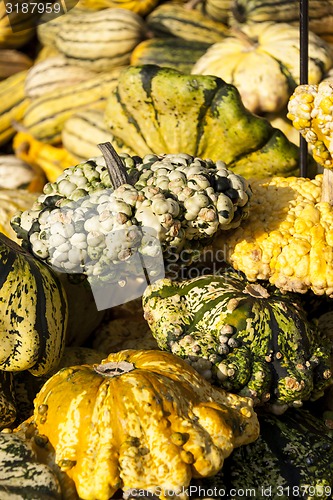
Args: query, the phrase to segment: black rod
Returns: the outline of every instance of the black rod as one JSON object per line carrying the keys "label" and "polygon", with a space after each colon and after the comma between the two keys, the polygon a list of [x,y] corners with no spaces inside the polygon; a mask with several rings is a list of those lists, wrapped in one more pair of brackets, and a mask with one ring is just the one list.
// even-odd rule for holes
{"label": "black rod", "polygon": [[[309,13],[308,0],[300,0],[300,69],[300,84],[308,84],[308,62],[309,28]],[[308,145],[305,139],[300,135],[300,177],[307,177],[308,155]]]}

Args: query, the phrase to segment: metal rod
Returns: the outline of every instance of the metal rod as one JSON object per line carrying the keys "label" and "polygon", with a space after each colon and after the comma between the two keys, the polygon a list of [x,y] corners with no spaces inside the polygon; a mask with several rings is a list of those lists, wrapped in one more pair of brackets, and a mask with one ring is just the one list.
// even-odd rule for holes
{"label": "metal rod", "polygon": [[[309,23],[309,11],[308,0],[300,0],[300,69],[300,84],[308,84],[308,59]],[[300,135],[300,177],[307,177],[308,157],[308,145],[305,139]]]}

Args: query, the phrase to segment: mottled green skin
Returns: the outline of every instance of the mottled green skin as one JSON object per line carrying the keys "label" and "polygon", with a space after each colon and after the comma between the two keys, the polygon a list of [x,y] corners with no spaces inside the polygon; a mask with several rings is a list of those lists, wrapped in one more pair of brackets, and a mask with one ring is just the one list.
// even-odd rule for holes
{"label": "mottled green skin", "polygon": [[204,276],[180,282],[173,282],[167,279],[159,280],[147,288],[143,297],[145,317],[161,349],[168,350],[188,361],[205,376],[228,390],[254,399],[255,404],[269,403],[273,411],[283,412],[288,405],[298,405],[305,400],[314,400],[323,395],[323,389],[332,383],[332,377],[329,369],[331,345],[306,318],[294,295],[283,294],[273,287],[248,283],[241,274],[227,270],[222,276]]}
{"label": "mottled green skin", "polygon": [[[333,492],[333,439],[330,435],[322,420],[312,415],[307,410],[290,409],[283,415],[278,417],[273,415],[259,415],[259,419],[261,432],[259,438],[253,443],[236,449],[225,462],[222,470],[213,478],[192,481],[193,486],[202,488],[200,497],[193,491],[192,500],[203,499],[202,492],[209,489],[220,490],[220,494],[210,496],[210,498],[232,500],[246,497],[240,493],[243,489],[247,492],[246,498],[267,499],[274,500],[278,499],[301,498],[305,500],[316,499],[327,500],[332,498]],[[229,494],[232,489],[236,490],[237,494]],[[221,491],[227,492],[222,497]]]}

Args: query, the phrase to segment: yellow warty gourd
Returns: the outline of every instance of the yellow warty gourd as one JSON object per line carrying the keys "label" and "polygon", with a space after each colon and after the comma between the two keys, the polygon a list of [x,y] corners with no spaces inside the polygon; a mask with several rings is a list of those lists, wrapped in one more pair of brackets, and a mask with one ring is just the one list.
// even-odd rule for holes
{"label": "yellow warty gourd", "polygon": [[333,166],[333,79],[326,79],[316,85],[299,85],[295,90],[289,100],[287,117],[291,120],[293,125],[302,135],[312,147],[312,154],[315,160],[324,167],[332,170]]}
{"label": "yellow warty gourd", "polygon": [[228,236],[223,232],[223,239],[214,241],[214,251],[223,249],[226,260],[238,270],[243,271],[249,280],[268,280],[282,290],[303,293],[311,289],[315,294],[333,296],[333,210],[330,204],[321,200],[323,175],[319,174],[313,180],[296,177],[274,177],[264,180],[252,180],[251,217]]}

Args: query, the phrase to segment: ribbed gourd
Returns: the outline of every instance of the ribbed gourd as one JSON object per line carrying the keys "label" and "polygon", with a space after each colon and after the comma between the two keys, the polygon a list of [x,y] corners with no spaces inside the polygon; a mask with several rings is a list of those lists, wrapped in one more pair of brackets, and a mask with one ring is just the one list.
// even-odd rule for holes
{"label": "ribbed gourd", "polygon": [[198,0],[200,1],[193,0],[192,5],[198,10],[199,10],[209,17],[217,21],[220,21],[228,25],[231,13],[231,8],[233,4],[233,0]]}
{"label": "ribbed gourd", "polygon": [[251,187],[253,192],[250,215],[253,213],[238,231],[223,235],[223,239],[218,236],[213,242],[214,252],[222,252],[226,261],[236,269],[244,273],[250,281],[266,280],[282,290],[300,293],[311,291],[318,295],[333,297],[333,265],[332,261],[333,233],[333,212],[330,203],[322,201],[323,185],[323,175],[319,174],[313,179],[298,177],[273,177],[261,180],[251,180]]}
{"label": "ribbed gourd", "polygon": [[322,419],[312,414],[309,410],[299,409],[293,409],[280,416],[276,416],[269,414],[259,414],[260,430],[260,436],[255,442],[237,449],[225,462],[223,469],[214,477],[192,482],[193,500],[202,500],[202,492],[213,492],[208,498],[232,500],[236,497],[229,493],[236,491],[257,499],[273,498],[287,500],[291,498],[302,498],[306,500],[331,500],[332,494],[333,476],[332,472],[333,444],[331,432],[325,425]]}
{"label": "ribbed gourd", "polygon": [[129,147],[138,155],[185,152],[190,155],[224,161],[228,168],[241,175],[260,178],[275,174],[286,176],[298,174],[299,148],[290,142],[281,131],[272,127],[268,121],[255,115],[246,109],[236,88],[217,77],[206,75],[189,75],[170,68],[162,68],[155,65],[130,66],[123,71],[114,90],[109,96],[105,110],[105,119],[113,135]]}
{"label": "ribbed gourd", "polygon": [[[216,75],[230,84],[234,84],[238,89],[245,105],[248,109],[255,113],[277,112],[287,105],[289,97],[299,82],[300,69],[299,28],[285,23],[263,22],[256,24],[246,24],[240,29],[235,28],[230,32],[230,36],[208,48],[207,52],[198,59],[191,72],[195,75]],[[333,62],[329,44],[310,31],[309,36],[309,68],[308,75],[309,83],[314,84],[318,83],[332,66]]]}
{"label": "ribbed gourd", "polygon": [[34,375],[43,375],[56,366],[62,354],[64,347],[68,315],[67,300],[64,290],[59,280],[49,267],[39,261],[8,238],[0,233],[0,274],[1,278],[0,317],[0,369],[11,372],[28,370]]}
{"label": "ribbed gourd", "polygon": [[78,6],[86,9],[99,10],[110,8],[118,8],[127,9],[136,13],[144,17],[155,8],[158,4],[160,0],[79,0]]}
{"label": "ribbed gourd", "polygon": [[[277,2],[273,0],[233,0],[231,7],[231,14],[229,18],[229,23],[242,25],[247,24],[259,24],[263,22],[287,23],[299,26],[299,0],[290,0],[286,2]],[[329,42],[333,42],[333,4],[332,0],[311,0],[308,5],[309,25],[309,29]]]}
{"label": "ribbed gourd", "polygon": [[29,103],[29,99],[25,96],[24,84],[28,71],[27,69],[14,74],[4,80],[0,81],[0,146],[7,144],[15,134],[16,130],[13,122],[21,122]]}
{"label": "ribbed gourd", "polygon": [[60,483],[56,474],[51,467],[41,461],[38,456],[38,448],[42,449],[45,444],[45,438],[39,436],[34,439],[26,437],[22,432],[0,432],[0,494],[2,499],[32,499],[61,500],[62,498]]}
{"label": "ribbed gourd", "polygon": [[64,55],[69,63],[91,70],[101,72],[110,71],[115,68],[129,64],[130,54],[136,45],[146,36],[145,29],[145,24],[141,16],[128,9],[116,8],[108,8],[98,11],[74,8],[64,16],[64,20],[59,23],[57,19],[49,21],[44,31],[53,30],[53,36],[50,42],[60,53]]}
{"label": "ribbed gourd", "polygon": [[58,88],[64,88],[89,79],[97,75],[92,69],[87,68],[83,68],[75,64],[71,63],[62,55],[57,55],[35,63],[33,67],[29,69],[24,83],[25,95],[31,99],[34,99],[44,95]]}
{"label": "ribbed gourd", "polygon": [[146,24],[149,31],[157,38],[173,37],[191,41],[210,43],[214,43],[222,40],[228,35],[228,29],[226,25],[220,22],[213,20],[198,10],[189,9],[185,5],[169,2],[157,6],[146,18]]}
{"label": "ribbed gourd", "polygon": [[332,347],[328,339],[320,335],[314,326],[307,320],[305,312],[297,301],[297,297],[279,292],[276,288],[259,283],[250,283],[241,274],[231,270],[226,270],[220,275],[206,275],[179,281],[164,278],[148,286],[143,295],[144,315],[160,348],[183,358],[210,380],[228,390],[253,399],[256,405],[264,405],[273,412],[281,413],[291,406],[300,406],[304,400],[315,400],[322,396],[326,388],[333,383],[330,367],[330,352]]}
{"label": "ribbed gourd", "polygon": [[18,212],[31,208],[39,193],[40,192],[34,193],[27,190],[19,189],[11,189],[7,188],[3,189],[0,189],[0,232],[4,234],[11,239],[18,242],[15,232],[12,227],[10,222],[12,217]]}
{"label": "ribbed gourd", "polygon": [[165,500],[173,498],[171,491],[176,491],[188,486],[192,477],[204,477],[216,474],[234,448],[253,441],[258,437],[259,430],[257,418],[249,399],[230,394],[211,385],[182,360],[169,353],[147,350],[122,350],[107,357],[100,364],[74,366],[60,370],[47,381],[37,395],[34,404],[34,419],[38,432],[47,437],[55,452],[55,462],[68,477],[74,480],[79,498],[84,500],[112,498],[118,490],[128,491],[132,488],[147,490]]}
{"label": "ribbed gourd", "polygon": [[[46,181],[44,176],[35,170],[32,166],[18,158],[12,154],[0,155],[0,190],[5,189],[26,189],[34,193],[41,192]],[[11,201],[15,203],[15,199]],[[4,221],[2,218],[2,224]]]}
{"label": "ribbed gourd", "polygon": [[31,100],[25,110],[22,122],[25,129],[38,140],[51,144],[59,144],[61,141],[61,134],[65,121],[76,112],[89,108],[96,109],[104,109],[106,105],[106,100],[117,84],[122,68],[116,68],[104,73],[100,73],[87,80],[75,83],[62,88],[57,88]]}
{"label": "ribbed gourd", "polygon": [[[103,150],[104,157],[99,157],[65,170],[55,183],[48,183],[30,210],[17,215],[12,221],[12,226],[22,240],[22,244],[38,258],[55,266],[63,272],[85,273],[91,280],[104,281],[115,278],[124,263],[132,256],[143,256],[148,270],[154,271],[155,258],[161,256],[171,266],[177,267],[196,259],[202,250],[217,232],[238,227],[248,215],[247,208],[251,191],[247,181],[226,168],[223,162],[213,162],[182,153],[177,155],[148,155],[143,158],[125,155],[120,159],[110,144],[105,144]],[[119,182],[114,180],[113,173],[117,168],[124,173]],[[132,268],[128,264],[128,273]]]}

